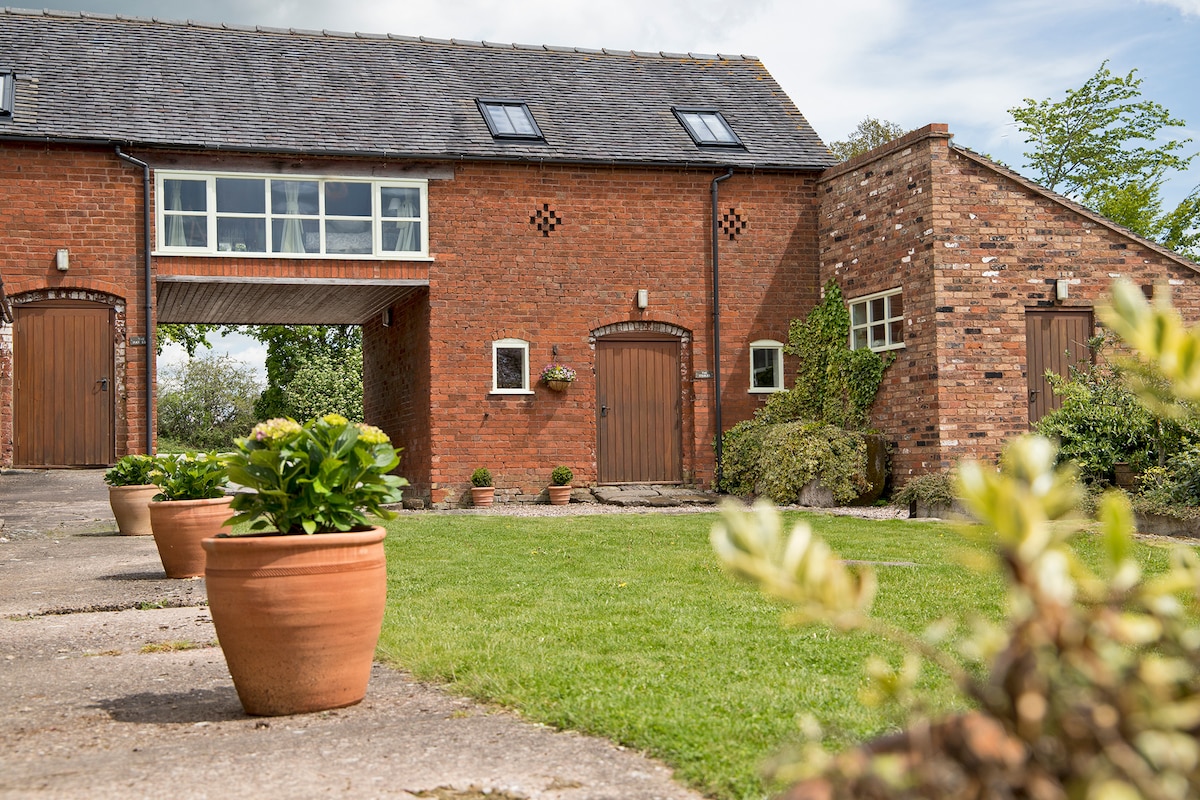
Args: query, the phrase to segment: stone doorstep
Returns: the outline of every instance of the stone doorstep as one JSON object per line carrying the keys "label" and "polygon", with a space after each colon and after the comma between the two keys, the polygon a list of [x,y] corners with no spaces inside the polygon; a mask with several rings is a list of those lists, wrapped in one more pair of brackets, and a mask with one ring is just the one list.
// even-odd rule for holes
{"label": "stone doorstep", "polygon": [[600,503],[626,507],[636,506],[655,507],[674,507],[686,504],[715,504],[716,495],[699,490],[674,486],[630,485],[628,486],[605,486],[593,488],[592,493]]}

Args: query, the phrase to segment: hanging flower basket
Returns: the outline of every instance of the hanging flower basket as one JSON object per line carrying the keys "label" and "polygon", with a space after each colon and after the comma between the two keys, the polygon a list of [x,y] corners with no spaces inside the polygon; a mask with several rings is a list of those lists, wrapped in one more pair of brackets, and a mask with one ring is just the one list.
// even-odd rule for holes
{"label": "hanging flower basket", "polygon": [[562,364],[550,363],[543,368],[540,376],[543,383],[552,390],[561,392],[566,390],[577,377],[576,371],[568,366]]}

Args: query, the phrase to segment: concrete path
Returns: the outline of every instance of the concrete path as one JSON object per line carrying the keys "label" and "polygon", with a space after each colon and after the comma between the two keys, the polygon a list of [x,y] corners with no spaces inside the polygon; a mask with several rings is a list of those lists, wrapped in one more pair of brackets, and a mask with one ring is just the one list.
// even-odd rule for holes
{"label": "concrete path", "polygon": [[0,798],[158,798],[315,797],[572,800],[699,800],[700,796],[674,783],[666,766],[602,740],[527,723],[513,715],[452,696],[396,670],[376,664],[366,701],[352,708],[292,717],[254,718],[242,713],[208,614],[203,580],[166,580],[151,538],[118,536],[99,471],[9,472],[0,473],[0,746]]}

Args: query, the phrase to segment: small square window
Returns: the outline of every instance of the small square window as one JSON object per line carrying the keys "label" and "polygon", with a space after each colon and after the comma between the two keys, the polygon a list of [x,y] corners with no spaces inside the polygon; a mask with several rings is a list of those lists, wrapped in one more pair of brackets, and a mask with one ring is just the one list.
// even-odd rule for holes
{"label": "small square window", "polygon": [[751,379],[749,392],[754,393],[776,392],[784,390],[783,365],[782,361],[783,347],[782,343],[772,340],[759,340],[750,344]]}
{"label": "small square window", "polygon": [[12,116],[14,104],[14,88],[15,80],[12,72],[0,72],[0,116],[8,117]]}
{"label": "small square window", "polygon": [[529,388],[528,351],[528,342],[518,339],[504,339],[493,342],[493,393],[524,394],[533,394]]}
{"label": "small square window", "polygon": [[672,108],[673,112],[683,125],[695,143],[704,146],[743,147],[742,143],[723,116],[719,111],[708,109],[694,109]]}
{"label": "small square window", "polygon": [[543,140],[543,136],[526,104],[518,101],[486,100],[481,99],[477,102],[489,130],[494,138],[501,138]]}
{"label": "small square window", "polygon": [[904,346],[904,319],[902,293],[901,288],[888,291],[850,301],[849,305],[851,322],[850,339],[850,349],[868,348],[878,351],[900,348]]}

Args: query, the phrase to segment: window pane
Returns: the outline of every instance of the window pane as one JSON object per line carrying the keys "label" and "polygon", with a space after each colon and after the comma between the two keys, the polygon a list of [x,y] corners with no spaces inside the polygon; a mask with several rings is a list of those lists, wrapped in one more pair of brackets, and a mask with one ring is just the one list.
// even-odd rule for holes
{"label": "window pane", "polygon": [[333,254],[372,254],[372,225],[371,221],[326,220],[326,253]]}
{"label": "window pane", "polygon": [[318,204],[319,184],[315,181],[295,181],[273,180],[271,184],[271,209],[273,214],[304,215],[318,215],[319,208]]}
{"label": "window pane", "polygon": [[496,362],[496,389],[524,389],[526,372],[525,365],[525,348],[505,348],[496,348],[495,354]]}
{"label": "window pane", "polygon": [[266,234],[265,219],[239,218],[219,218],[217,220],[217,249],[221,251],[261,253],[266,252]]}
{"label": "window pane", "polygon": [[853,331],[852,336],[852,342],[851,349],[860,349],[868,346],[867,339],[867,333],[865,328],[861,328]]}
{"label": "window pane", "polygon": [[753,348],[752,353],[752,388],[775,388],[778,384],[776,373],[777,350],[771,348]]}
{"label": "window pane", "polygon": [[877,322],[886,319],[885,298],[876,298],[870,301],[870,322]]}
{"label": "window pane", "polygon": [[851,313],[852,325],[857,326],[865,325],[867,323],[866,314],[866,303],[857,303],[851,306]]}
{"label": "window pane", "polygon": [[511,126],[513,130],[518,134],[525,135],[533,135],[535,132],[525,108],[521,106],[506,106],[505,110]]}
{"label": "window pane", "polygon": [[301,219],[274,218],[272,225],[272,252],[285,253],[320,253],[320,225],[318,220]]}
{"label": "window pane", "polygon": [[903,334],[903,322],[898,320],[890,324],[890,344],[899,344],[904,341]]}
{"label": "window pane", "polygon": [[886,346],[886,330],[885,325],[879,324],[870,326],[870,346],[873,348]]}
{"label": "window pane", "polygon": [[890,306],[890,317],[899,317],[903,315],[903,304],[902,293],[889,296]]}
{"label": "window pane", "polygon": [[344,182],[331,181],[325,184],[325,214],[333,216],[354,216],[367,217],[371,216],[371,187],[370,183]]}
{"label": "window pane", "polygon": [[417,218],[420,214],[420,191],[414,188],[392,187],[382,187],[381,192],[381,216],[386,217]]}
{"label": "window pane", "polygon": [[168,211],[195,211],[202,212],[206,211],[207,203],[206,182],[202,180],[163,179],[163,208]]}
{"label": "window pane", "polygon": [[216,178],[216,203],[218,212],[257,214],[265,214],[265,182],[261,179],[242,179]]}
{"label": "window pane", "polygon": [[397,222],[383,221],[382,226],[382,250],[392,252],[419,252],[421,248],[420,229],[420,222]]}
{"label": "window pane", "polygon": [[169,247],[207,247],[207,216],[164,213],[164,246]]}

